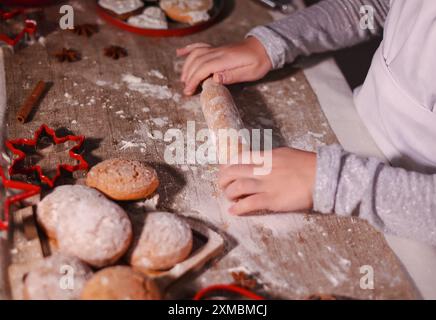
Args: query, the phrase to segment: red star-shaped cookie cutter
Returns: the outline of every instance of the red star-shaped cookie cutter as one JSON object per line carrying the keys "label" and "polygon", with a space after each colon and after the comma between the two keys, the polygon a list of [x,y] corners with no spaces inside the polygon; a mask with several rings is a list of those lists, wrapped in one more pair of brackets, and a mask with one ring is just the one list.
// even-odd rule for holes
{"label": "red star-shaped cookie cutter", "polygon": [[231,284],[217,284],[219,285],[214,285],[206,288],[198,292],[195,296],[193,300],[197,300],[198,301],[203,299],[208,295],[212,293],[224,292],[228,293],[237,294],[241,296],[242,297],[247,298],[253,300],[264,300],[266,299],[258,295],[247,289]]}
{"label": "red star-shaped cookie cutter", "polygon": [[[5,34],[0,33],[0,41],[2,41],[6,43],[11,46],[15,46],[25,35],[26,34],[31,35],[35,33],[37,29],[37,25],[36,21],[28,19],[24,19],[24,27],[22,31],[17,35],[13,38],[10,37]],[[25,11],[21,9],[17,9],[9,12],[0,10],[0,18],[3,20],[7,20],[12,18],[15,16],[26,13],[25,12]]]}
{"label": "red star-shaped cookie cutter", "polygon": [[24,200],[33,196],[41,192],[41,188],[38,186],[29,184],[21,182],[8,180],[5,175],[2,169],[0,167],[0,177],[5,193],[6,197],[6,189],[10,189],[23,191],[23,192],[6,198],[4,202],[4,221],[0,220],[0,231],[7,231],[9,224],[10,208],[11,204]]}
{"label": "red star-shaped cookie cutter", "polygon": [[[54,187],[56,180],[60,177],[62,169],[72,173],[73,172],[81,170],[88,170],[89,166],[88,164],[81,155],[76,152],[82,147],[85,140],[85,136],[78,136],[68,135],[64,137],[57,137],[55,131],[46,125],[42,125],[35,133],[33,139],[27,139],[7,140],[5,143],[6,147],[14,154],[18,156],[12,162],[12,164],[9,169],[10,176],[17,174],[23,174],[28,175],[37,172],[41,182],[47,184],[50,188]],[[69,150],[69,156],[73,159],[77,160],[78,164],[73,166],[73,165],[64,164],[58,165],[55,176],[51,179],[44,175],[41,167],[37,165],[26,167],[22,166],[18,167],[24,160],[27,154],[15,146],[27,146],[36,147],[39,139],[43,132],[50,136],[56,145],[64,143],[68,141],[72,141],[77,143],[73,148]]]}

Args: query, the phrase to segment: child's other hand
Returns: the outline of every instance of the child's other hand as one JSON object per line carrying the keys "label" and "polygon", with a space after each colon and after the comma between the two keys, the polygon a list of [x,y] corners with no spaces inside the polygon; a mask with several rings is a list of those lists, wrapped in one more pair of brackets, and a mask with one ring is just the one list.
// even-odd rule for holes
{"label": "child's other hand", "polygon": [[232,165],[221,168],[219,178],[219,185],[229,200],[237,202],[230,208],[230,213],[236,215],[242,215],[262,211],[285,212],[289,212],[312,209],[313,203],[313,190],[315,182],[316,170],[316,154],[288,148],[280,148],[272,151],[272,169],[269,175],[255,175],[254,172],[255,165]]}
{"label": "child's other hand", "polygon": [[255,37],[249,37],[243,41],[235,44],[214,48],[207,44],[201,43],[192,44],[177,50],[177,56],[187,56],[183,69],[181,79],[185,84],[184,94],[189,95],[193,95],[200,82],[213,75],[216,82],[224,84],[230,84],[249,81],[254,81],[262,78],[272,69],[272,65],[268,55],[263,46]]}

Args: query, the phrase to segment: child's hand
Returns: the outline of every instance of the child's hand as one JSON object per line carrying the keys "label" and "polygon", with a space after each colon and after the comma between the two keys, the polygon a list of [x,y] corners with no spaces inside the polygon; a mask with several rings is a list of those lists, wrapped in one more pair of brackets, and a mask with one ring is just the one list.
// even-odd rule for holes
{"label": "child's hand", "polygon": [[220,172],[219,181],[219,185],[228,199],[237,202],[231,207],[230,212],[235,215],[241,215],[261,211],[288,212],[312,209],[313,203],[313,190],[315,182],[316,170],[316,154],[288,148],[280,148],[272,151],[272,169],[269,175],[254,175],[253,171],[256,165],[233,165],[222,168]]}
{"label": "child's hand", "polygon": [[272,65],[268,55],[263,46],[255,37],[250,37],[241,42],[226,46],[214,48],[207,44],[201,43],[192,44],[177,50],[177,56],[187,56],[183,69],[181,79],[185,84],[184,94],[193,95],[200,82],[213,75],[216,82],[224,84],[231,84],[240,82],[253,81],[260,79],[268,73],[272,69]]}

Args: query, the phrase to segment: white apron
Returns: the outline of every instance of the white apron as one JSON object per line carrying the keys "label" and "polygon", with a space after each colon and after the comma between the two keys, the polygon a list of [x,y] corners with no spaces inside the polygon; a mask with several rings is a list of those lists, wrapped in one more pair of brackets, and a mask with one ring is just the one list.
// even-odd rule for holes
{"label": "white apron", "polygon": [[363,86],[355,91],[355,101],[357,109],[362,119],[378,146],[393,164],[425,172],[436,172],[436,0],[391,0],[391,8],[385,25],[384,38],[373,59],[370,70]]}

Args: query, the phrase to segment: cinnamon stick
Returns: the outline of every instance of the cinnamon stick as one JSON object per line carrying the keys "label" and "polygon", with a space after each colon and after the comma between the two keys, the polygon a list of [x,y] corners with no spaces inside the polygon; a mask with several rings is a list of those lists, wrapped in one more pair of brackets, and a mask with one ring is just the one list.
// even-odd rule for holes
{"label": "cinnamon stick", "polygon": [[18,112],[17,117],[18,122],[24,124],[27,120],[30,114],[35,106],[42,96],[44,92],[46,87],[46,83],[43,81],[39,81],[38,83],[32,92],[30,96],[26,99],[24,103],[20,108]]}

